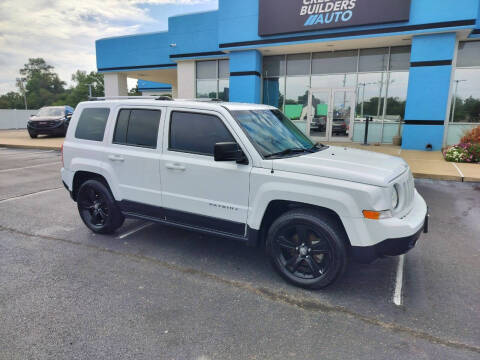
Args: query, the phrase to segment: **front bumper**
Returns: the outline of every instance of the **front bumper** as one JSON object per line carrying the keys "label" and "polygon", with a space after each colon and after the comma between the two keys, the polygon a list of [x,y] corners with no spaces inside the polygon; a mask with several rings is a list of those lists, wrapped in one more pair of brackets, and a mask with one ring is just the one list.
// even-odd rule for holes
{"label": "front bumper", "polygon": [[363,263],[369,263],[380,257],[401,255],[406,253],[412,249],[423,232],[428,232],[429,220],[428,209],[422,197],[415,191],[414,205],[410,213],[400,219],[396,218],[381,220],[367,220],[369,233],[374,237],[378,237],[381,233],[384,235],[383,239],[375,241],[373,244],[365,246],[351,246],[351,255],[354,260]]}
{"label": "front bumper", "polygon": [[64,121],[46,121],[44,126],[38,123],[40,122],[33,122],[31,121],[27,123],[27,128],[30,133],[38,134],[53,135],[64,135],[68,127],[68,123]]}

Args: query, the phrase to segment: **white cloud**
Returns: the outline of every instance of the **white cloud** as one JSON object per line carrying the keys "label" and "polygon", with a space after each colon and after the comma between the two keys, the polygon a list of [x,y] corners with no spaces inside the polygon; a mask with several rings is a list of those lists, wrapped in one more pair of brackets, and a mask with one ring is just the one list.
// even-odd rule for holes
{"label": "white cloud", "polygon": [[63,80],[70,81],[71,74],[78,69],[90,71],[96,69],[95,48],[95,40],[101,38],[136,33],[142,24],[156,22],[149,14],[149,10],[142,5],[180,4],[191,5],[205,2],[206,0],[56,0],[0,0],[0,94],[10,91],[15,90],[15,79],[18,75],[18,71],[31,57],[43,57],[48,63],[52,64]]}

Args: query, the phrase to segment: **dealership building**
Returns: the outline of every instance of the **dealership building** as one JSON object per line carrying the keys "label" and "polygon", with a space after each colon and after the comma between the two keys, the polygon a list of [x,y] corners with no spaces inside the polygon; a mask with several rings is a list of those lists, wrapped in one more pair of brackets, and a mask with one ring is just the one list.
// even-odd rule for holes
{"label": "dealership building", "polygon": [[168,31],[100,39],[96,43],[97,67],[105,76],[105,96],[127,95],[127,77],[138,79],[139,89],[143,94],[170,94],[175,98],[216,98],[229,101],[270,104],[279,108],[313,139],[319,141],[363,141],[367,122],[369,143],[390,143],[401,134],[404,149],[434,150],[458,142],[463,132],[480,124],[480,0],[219,0],[219,10],[171,17],[168,22]]}

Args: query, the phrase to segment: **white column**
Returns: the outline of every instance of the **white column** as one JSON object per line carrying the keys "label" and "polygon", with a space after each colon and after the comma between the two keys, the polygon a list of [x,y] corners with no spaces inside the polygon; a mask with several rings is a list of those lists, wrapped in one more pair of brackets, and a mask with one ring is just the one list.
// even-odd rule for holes
{"label": "white column", "polygon": [[[177,97],[181,99],[195,99],[195,61],[191,61],[181,61],[177,63],[177,85],[176,89],[177,93]],[[172,85],[172,95],[174,91],[173,84]]]}
{"label": "white column", "polygon": [[120,73],[104,73],[104,83],[105,95],[106,97],[121,96],[128,96],[127,75]]}

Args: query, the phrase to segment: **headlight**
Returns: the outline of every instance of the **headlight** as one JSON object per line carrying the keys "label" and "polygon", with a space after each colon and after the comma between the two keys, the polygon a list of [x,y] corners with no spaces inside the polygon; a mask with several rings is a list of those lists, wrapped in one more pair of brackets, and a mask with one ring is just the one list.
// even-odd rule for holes
{"label": "headlight", "polygon": [[398,189],[397,185],[394,185],[392,191],[392,199],[391,206],[392,204],[392,209],[394,209],[398,206],[399,200]]}

